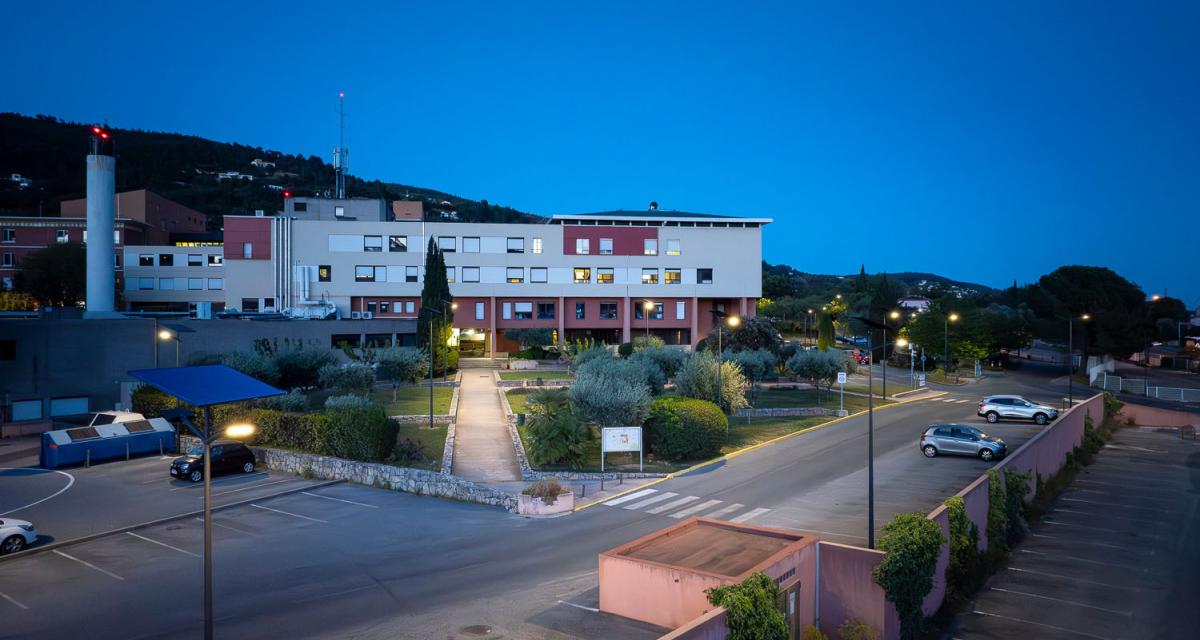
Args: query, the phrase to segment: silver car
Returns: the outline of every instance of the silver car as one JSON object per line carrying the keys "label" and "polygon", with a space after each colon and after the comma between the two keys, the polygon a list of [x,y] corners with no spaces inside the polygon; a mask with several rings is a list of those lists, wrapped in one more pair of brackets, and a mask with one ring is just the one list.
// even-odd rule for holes
{"label": "silver car", "polygon": [[995,395],[986,397],[979,404],[978,415],[985,417],[989,423],[995,423],[1002,419],[1011,419],[1032,420],[1039,425],[1044,425],[1058,417],[1058,410],[1050,406],[1033,403],[1019,396],[1013,395]]}
{"label": "silver car", "polygon": [[1007,445],[1002,439],[992,437],[969,424],[931,424],[920,438],[919,447],[926,457],[933,458],[940,454],[950,454],[974,456],[986,461],[1003,458],[1007,452]]}

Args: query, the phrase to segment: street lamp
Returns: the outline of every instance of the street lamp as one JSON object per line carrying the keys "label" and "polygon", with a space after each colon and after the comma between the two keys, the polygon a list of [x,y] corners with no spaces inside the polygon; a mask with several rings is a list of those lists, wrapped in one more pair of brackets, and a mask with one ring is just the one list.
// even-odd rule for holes
{"label": "street lamp", "polygon": [[717,309],[711,309],[718,332],[717,356],[718,364],[716,386],[718,406],[720,406],[722,398],[721,392],[722,382],[723,348],[722,341],[723,328],[726,324],[732,328],[737,328],[740,324],[740,318]]}
{"label": "street lamp", "polygon": [[948,370],[949,366],[948,347],[948,329],[949,323],[959,321],[959,316],[957,313],[951,312],[944,318],[944,348],[943,371],[943,377],[945,382],[948,382]]}
{"label": "street lamp", "polygon": [[180,367],[180,350],[181,340],[178,333],[172,332],[166,329],[161,329],[158,334],[158,338],[163,341],[174,340],[175,342],[175,366]]}
{"label": "street lamp", "polygon": [[649,330],[650,328],[650,314],[656,307],[654,301],[647,299],[642,299],[642,305],[646,336],[648,338],[650,334]]}
{"label": "street lamp", "polygon": [[[447,325],[449,321],[449,310],[457,310],[457,303],[443,299],[441,300],[443,307],[443,334],[446,333]],[[447,351],[444,355],[443,360],[443,382],[446,382],[448,378],[448,348]]]}
{"label": "street lamp", "polygon": [[[867,464],[868,474],[868,548],[874,548],[875,533],[874,528],[874,499],[873,438],[873,371],[874,349],[868,342],[868,352],[870,356],[868,367],[868,458]],[[886,400],[886,357],[888,345],[886,338],[886,333],[889,327],[886,323],[878,322],[866,317],[858,317],[857,319],[869,327],[884,330],[884,340],[881,346],[884,354],[884,380],[883,395]],[[900,338],[895,341],[896,346],[905,346],[909,342],[904,338]],[[891,315],[899,316],[898,312],[893,311]]]}
{"label": "street lamp", "polygon": [[431,314],[430,320],[429,325],[429,356],[430,360],[429,365],[429,426],[432,430],[434,426],[434,372],[435,368],[434,361],[434,320],[432,314],[444,315],[442,312],[432,307],[421,307],[419,314],[427,312]]}
{"label": "street lamp", "polygon": [[[1073,315],[1069,317],[1068,330],[1068,353],[1067,358],[1068,380],[1068,408],[1073,407],[1073,385],[1074,363],[1073,328],[1076,317]],[[1080,320],[1086,322],[1092,317],[1089,314],[1085,313],[1079,316]]]}
{"label": "street lamp", "polygon": [[810,308],[807,311],[805,335],[807,342],[811,345],[812,342],[811,337],[811,329],[814,311],[814,310]]}

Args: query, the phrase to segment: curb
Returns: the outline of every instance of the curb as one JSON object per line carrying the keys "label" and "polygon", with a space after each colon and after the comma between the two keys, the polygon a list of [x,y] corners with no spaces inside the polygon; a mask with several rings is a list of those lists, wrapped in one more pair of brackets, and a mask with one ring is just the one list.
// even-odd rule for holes
{"label": "curb", "polygon": [[[666,476],[586,504],[575,507],[571,512],[576,512],[586,508],[665,481],[677,477],[681,477],[687,474],[766,446],[807,433],[825,428],[844,421],[867,414],[867,409],[820,424],[774,438],[770,440],[743,448],[691,466],[679,471],[673,472]],[[941,392],[919,398],[894,402],[874,409],[876,411],[943,396],[946,392]]]}
{"label": "curb", "polygon": [[[166,517],[67,540],[55,542],[47,545],[32,547],[18,553],[0,556],[0,564],[12,560],[31,556],[89,542],[106,537],[193,517],[202,516],[205,510],[201,509],[196,511]],[[344,480],[333,480],[317,484],[288,490],[266,496],[251,498],[237,502],[211,507],[212,513],[257,502],[344,483]]]}

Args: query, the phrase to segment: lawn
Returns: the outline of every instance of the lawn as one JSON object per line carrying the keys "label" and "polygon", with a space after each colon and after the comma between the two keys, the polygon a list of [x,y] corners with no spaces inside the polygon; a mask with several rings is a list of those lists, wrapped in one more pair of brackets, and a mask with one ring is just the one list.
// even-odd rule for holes
{"label": "lawn", "polygon": [[[824,391],[820,393],[820,400],[818,404],[818,391],[814,389],[798,389],[794,390],[776,389],[761,389],[753,397],[753,408],[823,407],[829,409],[840,409],[839,401],[840,395],[836,387],[831,391]],[[851,413],[867,409],[867,398],[863,396],[846,395],[844,408]],[[875,405],[880,406],[891,402],[876,397]]]}
{"label": "lawn", "polygon": [[[532,468],[545,471],[569,471],[600,472],[600,448],[599,429],[594,432],[595,436],[587,452],[587,463],[580,469],[576,470],[565,467],[548,465],[539,467],[531,464]],[[604,471],[621,472],[635,472],[639,471],[638,462],[638,457],[636,453],[609,453],[604,466]],[[688,467],[689,463],[675,463],[645,459],[644,471],[648,473],[668,473]],[[527,426],[519,424],[518,431],[524,444],[528,442]]]}
{"label": "lawn", "polygon": [[513,413],[524,413],[526,410],[526,406],[531,390],[519,389],[505,392]]}
{"label": "lawn", "polygon": [[[891,369],[888,374],[886,389],[888,395],[893,395],[896,393],[913,390],[915,388],[909,384],[909,372],[905,370],[901,372]],[[863,383],[854,382],[845,384],[845,390],[857,393],[866,393],[868,384]],[[880,376],[876,376],[873,380],[872,388],[876,396],[883,392],[883,382]],[[834,384],[834,390],[838,390],[838,385]]]}
{"label": "lawn", "polygon": [[506,381],[517,380],[534,380],[538,379],[549,380],[564,380],[571,379],[573,376],[566,371],[542,370],[533,370],[529,371],[504,371],[499,373],[501,379]]}
{"label": "lawn", "polygon": [[[404,386],[397,389],[396,401],[392,402],[392,389],[376,389],[372,394],[372,399],[384,406],[388,415],[420,415],[429,413],[429,386]],[[433,387],[434,415],[443,415],[448,414],[453,391],[452,387]]]}
{"label": "lawn", "polygon": [[727,445],[722,447],[722,453],[726,454],[739,449],[757,444],[827,422],[835,418],[824,416],[814,416],[810,417],[781,417],[743,418],[731,418]]}
{"label": "lawn", "polygon": [[440,470],[447,432],[447,426],[439,425],[431,429],[427,426],[412,424],[401,424],[397,441],[402,442],[407,439],[419,444],[428,461],[417,463],[408,463],[402,466],[436,471]]}

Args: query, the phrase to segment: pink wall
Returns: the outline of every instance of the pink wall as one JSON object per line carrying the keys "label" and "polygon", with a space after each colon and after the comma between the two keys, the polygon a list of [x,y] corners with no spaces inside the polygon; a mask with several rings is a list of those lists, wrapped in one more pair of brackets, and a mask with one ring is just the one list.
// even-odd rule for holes
{"label": "pink wall", "polygon": [[899,620],[893,605],[885,600],[883,589],[874,582],[872,571],[884,556],[884,552],[822,541],[819,545],[820,585],[820,629],[833,638],[838,627],[848,618],[853,618],[869,625],[880,633],[881,640],[892,640],[899,637]]}
{"label": "pink wall", "polygon": [[1200,425],[1200,413],[1166,409],[1126,403],[1121,410],[1120,414],[1121,418],[1133,418],[1136,425],[1143,426],[1159,426],[1176,427],[1188,425]]}
{"label": "pink wall", "polygon": [[[644,256],[643,240],[658,238],[658,227],[628,227],[563,225],[563,247],[564,255],[576,255],[576,239],[583,238],[589,239],[589,255],[600,255],[599,239],[604,238],[613,239],[613,255],[622,256]],[[664,254],[666,250],[664,243],[660,243],[659,254]]]}
{"label": "pink wall", "polygon": [[[704,593],[706,589],[722,585],[728,582],[719,576],[688,570],[680,570],[662,565],[604,554],[599,557],[600,610],[673,629],[681,626],[713,608]],[[656,589],[649,593],[646,585],[673,585],[668,589]]]}
{"label": "pink wall", "polygon": [[264,217],[246,217],[226,216],[224,220],[224,259],[229,260],[243,260],[243,243],[252,243],[252,260],[269,260],[271,256],[271,229],[272,219]]}
{"label": "pink wall", "polygon": [[725,611],[724,607],[718,607],[665,635],[661,636],[658,640],[724,640],[728,635]]}

